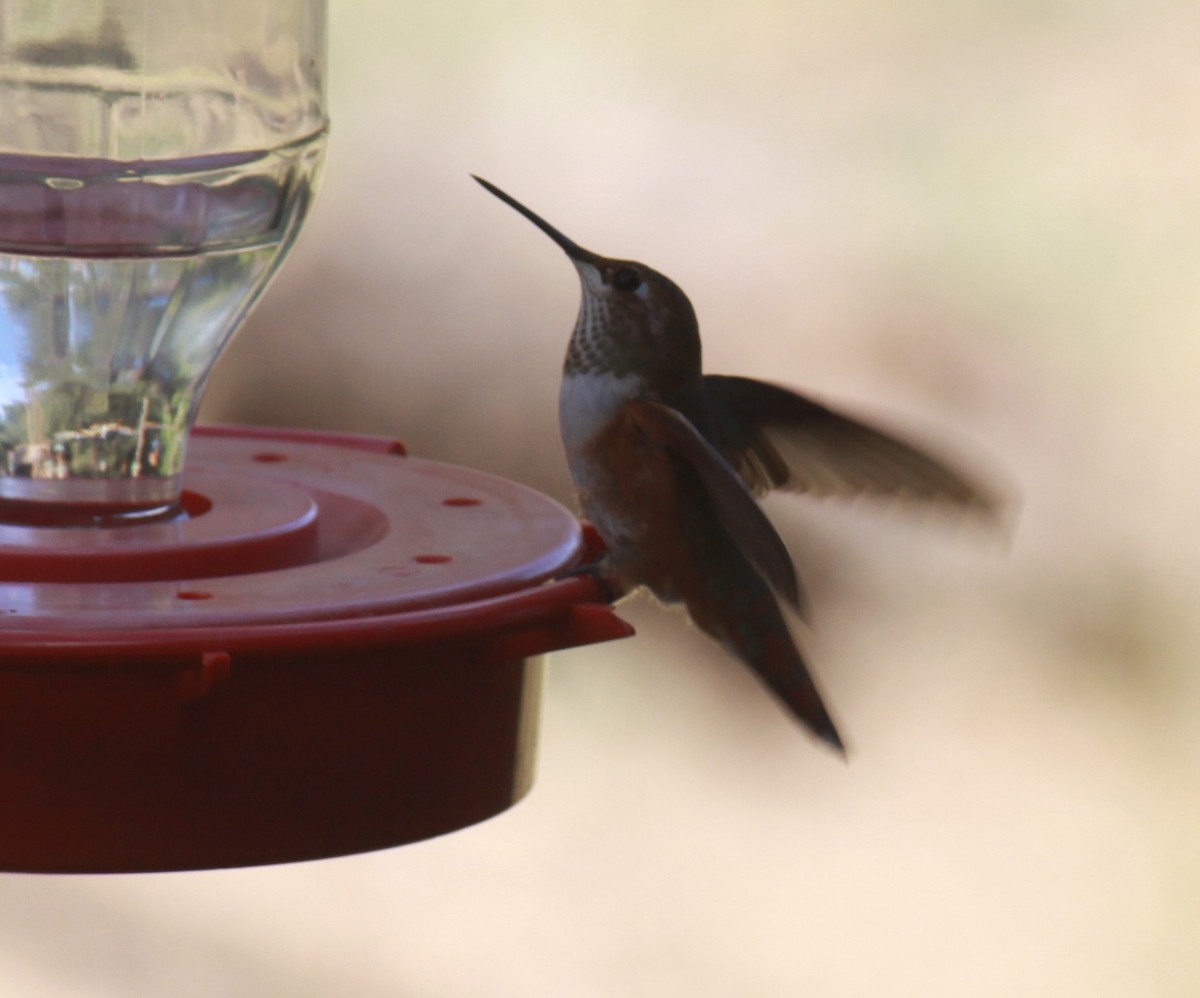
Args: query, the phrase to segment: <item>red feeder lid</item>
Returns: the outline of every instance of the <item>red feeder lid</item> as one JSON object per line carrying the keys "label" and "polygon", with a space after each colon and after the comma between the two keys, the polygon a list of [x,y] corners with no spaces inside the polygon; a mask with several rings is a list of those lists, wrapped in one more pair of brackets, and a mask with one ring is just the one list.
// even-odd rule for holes
{"label": "red feeder lid", "polygon": [[484,819],[512,805],[530,786],[541,653],[631,634],[586,578],[547,581],[588,556],[586,537],[568,511],[533,490],[479,472],[409,457],[395,441],[315,433],[233,428],[200,428],[191,440],[182,514],[171,520],[113,527],[0,525],[0,869],[84,872],[183,869],[309,859],[412,842]]}

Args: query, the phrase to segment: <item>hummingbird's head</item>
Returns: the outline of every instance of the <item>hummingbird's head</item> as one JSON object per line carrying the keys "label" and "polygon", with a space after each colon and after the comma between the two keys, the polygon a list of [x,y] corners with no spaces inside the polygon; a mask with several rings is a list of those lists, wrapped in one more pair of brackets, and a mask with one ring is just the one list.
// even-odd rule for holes
{"label": "hummingbird's head", "polygon": [[670,279],[646,265],[633,261],[606,258],[585,251],[586,255],[572,256],[584,292],[567,359],[568,371],[611,371],[617,374],[641,374],[651,379],[700,372],[700,342],[694,309],[684,292]]}
{"label": "hummingbird's head", "polygon": [[604,257],[584,249],[503,191],[481,178],[474,177],[483,187],[534,223],[567,253],[579,273],[583,293],[580,310],[566,360],[566,373],[611,373],[618,376],[638,375],[647,380],[700,374],[700,342],[694,308],[680,287],[664,275],[639,262]]}

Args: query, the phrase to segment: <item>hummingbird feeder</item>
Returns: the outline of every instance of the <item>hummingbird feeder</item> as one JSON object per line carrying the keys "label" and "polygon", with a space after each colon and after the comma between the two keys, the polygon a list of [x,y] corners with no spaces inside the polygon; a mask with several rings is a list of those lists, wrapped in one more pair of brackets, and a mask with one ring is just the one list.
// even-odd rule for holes
{"label": "hummingbird feeder", "polygon": [[216,358],[289,250],[312,198],[325,144],[324,77],[325,14],[323,0],[118,0],[108,3],[13,0],[0,16],[0,870],[57,872],[125,872],[241,866],[326,857],[414,842],[486,819],[517,801],[531,785],[543,654],[631,633],[586,577],[553,579],[596,553],[595,543],[569,512],[535,491],[482,473],[407,456],[399,442],[367,437],[233,427],[192,429],[200,395]]}

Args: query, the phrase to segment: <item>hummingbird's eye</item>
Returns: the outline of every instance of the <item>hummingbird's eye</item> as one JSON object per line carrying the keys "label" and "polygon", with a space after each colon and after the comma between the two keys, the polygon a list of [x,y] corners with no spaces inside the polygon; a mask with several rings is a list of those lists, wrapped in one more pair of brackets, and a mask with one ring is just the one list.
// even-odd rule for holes
{"label": "hummingbird's eye", "polygon": [[641,275],[633,268],[625,266],[619,268],[613,273],[611,281],[613,287],[622,292],[634,292],[642,285]]}

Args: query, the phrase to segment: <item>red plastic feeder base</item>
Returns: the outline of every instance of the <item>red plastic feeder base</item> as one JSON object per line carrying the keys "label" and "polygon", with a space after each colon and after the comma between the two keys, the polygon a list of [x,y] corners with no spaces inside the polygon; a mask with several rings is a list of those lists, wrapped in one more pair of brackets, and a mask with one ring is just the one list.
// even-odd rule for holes
{"label": "red plastic feeder base", "polygon": [[478,472],[409,457],[392,441],[301,432],[203,428],[191,439],[183,514],[170,521],[107,528],[0,525],[0,870],[58,872],[119,872],[210,868],[295,861],[384,848],[435,836],[491,817],[517,801],[531,786],[542,653],[631,634],[585,578],[548,581],[589,554],[579,524],[566,510],[536,492]]}

